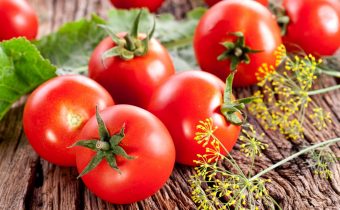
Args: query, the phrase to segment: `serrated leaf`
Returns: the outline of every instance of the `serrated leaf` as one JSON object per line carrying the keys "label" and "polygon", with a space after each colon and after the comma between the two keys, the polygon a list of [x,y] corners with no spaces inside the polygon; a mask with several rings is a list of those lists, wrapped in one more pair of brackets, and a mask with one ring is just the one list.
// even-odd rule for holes
{"label": "serrated leaf", "polygon": [[[125,9],[113,9],[108,12],[108,16],[107,25],[111,27],[112,31],[115,33],[126,32],[130,32],[132,28],[134,22],[141,10],[139,9],[123,10]],[[141,18],[140,16],[139,32],[142,33],[148,33],[148,32],[152,27],[152,15],[146,9],[142,9]]]}
{"label": "serrated leaf", "polygon": [[56,32],[44,37],[35,43],[38,48],[43,56],[51,61],[55,65],[58,67],[58,73],[61,74],[75,73],[78,74],[87,74],[88,67],[87,69],[89,59],[94,49],[98,44],[107,34],[102,28],[98,27],[98,24],[103,24],[106,22],[97,16],[93,16],[90,21],[84,19],[74,22],[67,23],[63,26]]}
{"label": "serrated leaf", "polygon": [[44,59],[39,52],[36,47],[27,40],[23,38],[19,38],[3,42],[0,43],[0,119],[2,119],[13,103],[19,99],[22,96],[32,91],[39,85],[49,79],[56,76],[55,72],[56,68],[50,64],[50,62]]}

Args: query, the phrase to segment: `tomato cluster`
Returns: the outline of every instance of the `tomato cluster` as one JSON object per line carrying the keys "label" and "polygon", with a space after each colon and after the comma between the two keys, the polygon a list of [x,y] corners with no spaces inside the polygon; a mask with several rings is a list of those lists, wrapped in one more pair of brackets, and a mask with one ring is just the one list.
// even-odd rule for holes
{"label": "tomato cluster", "polygon": [[[340,8],[339,3],[332,0],[317,0],[312,2],[305,0],[284,0],[283,5],[285,12],[275,16],[264,6],[260,4],[268,5],[268,1],[232,0],[218,1],[207,1],[208,4],[215,4],[201,19],[195,32],[193,44],[197,60],[203,71],[189,71],[176,74],[170,55],[164,47],[152,37],[154,28],[147,34],[137,33],[141,12],[137,17],[131,32],[112,33],[99,44],[94,51],[89,62],[89,78],[77,75],[61,76],[50,80],[39,87],[29,96],[24,111],[23,122],[26,135],[33,148],[43,158],[52,163],[64,166],[76,166],[86,186],[99,197],[112,203],[123,204],[134,202],[147,198],[159,190],[170,176],[175,162],[193,166],[198,154],[204,155],[207,149],[195,141],[197,126],[200,120],[213,119],[214,134],[228,151],[232,149],[238,138],[241,127],[226,116],[222,108],[228,102],[236,101],[224,82],[229,75],[235,76],[234,85],[243,86],[254,84],[258,81],[256,76],[258,69],[263,63],[274,64],[275,60],[274,50],[282,43],[281,32],[276,20],[286,19],[284,15],[288,15],[287,32],[283,39],[286,44],[292,42],[299,45],[307,52],[323,55],[333,54],[340,44]],[[140,1],[111,1],[115,6],[124,8],[148,6],[151,11],[155,11],[163,1],[150,1],[145,5]],[[18,0],[12,1],[0,1],[0,21],[11,22],[8,18],[13,14],[5,13],[3,7],[16,12],[13,5],[27,5]],[[33,39],[37,31],[23,29],[29,34],[20,34],[16,28],[0,31],[0,40],[23,35]],[[28,21],[36,28],[36,17],[24,6],[29,16]],[[235,118],[241,122],[243,117],[235,114]]]}

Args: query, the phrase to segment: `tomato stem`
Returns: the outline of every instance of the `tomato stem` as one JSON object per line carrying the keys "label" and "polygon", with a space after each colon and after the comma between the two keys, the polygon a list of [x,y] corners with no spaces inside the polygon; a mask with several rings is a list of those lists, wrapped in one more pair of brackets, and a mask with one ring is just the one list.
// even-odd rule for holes
{"label": "tomato stem", "polygon": [[104,29],[105,29],[112,39],[116,46],[108,50],[102,54],[102,60],[106,60],[104,59],[117,56],[124,60],[130,60],[136,57],[147,55],[149,42],[152,37],[154,33],[156,24],[155,19],[153,19],[153,24],[149,32],[144,39],[140,39],[138,31],[140,26],[141,18],[143,10],[140,10],[134,22],[130,33],[127,33],[124,37],[120,37],[113,33],[113,31],[106,25],[99,25]]}
{"label": "tomato stem", "polygon": [[97,141],[96,145],[96,149],[106,151],[110,149],[110,144],[108,142],[102,141]]}
{"label": "tomato stem", "polygon": [[286,35],[288,26],[290,22],[290,19],[282,5],[274,4],[275,3],[270,3],[269,8],[275,16],[276,17],[276,21],[278,24],[281,30],[281,36],[285,36]]}
{"label": "tomato stem", "polygon": [[220,61],[230,59],[230,68],[232,71],[235,70],[240,63],[244,63],[249,64],[250,62],[250,58],[248,54],[251,53],[258,53],[262,51],[260,50],[254,50],[247,46],[246,46],[245,42],[245,38],[242,32],[234,32],[229,34],[236,37],[236,41],[232,42],[228,41],[221,43],[222,46],[226,48],[226,49],[222,54],[218,56],[217,60]]}
{"label": "tomato stem", "polygon": [[229,122],[235,125],[241,125],[246,121],[246,117],[243,119],[237,115],[237,113],[242,114],[240,115],[244,114],[243,109],[245,108],[245,104],[247,104],[251,102],[257,98],[255,97],[244,98],[236,100],[232,100],[233,95],[232,94],[232,88],[234,76],[237,71],[236,70],[232,72],[231,72],[226,81],[226,87],[224,93],[224,98],[223,103],[220,109],[221,112],[226,118]]}

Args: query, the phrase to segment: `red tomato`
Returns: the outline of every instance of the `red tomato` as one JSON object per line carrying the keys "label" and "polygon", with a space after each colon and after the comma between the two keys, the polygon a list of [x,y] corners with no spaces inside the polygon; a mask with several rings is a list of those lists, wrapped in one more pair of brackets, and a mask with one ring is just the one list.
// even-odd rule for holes
{"label": "red tomato", "polygon": [[144,7],[149,9],[149,11],[154,12],[158,10],[161,6],[163,4],[164,0],[111,0],[112,3],[115,7],[123,9],[139,8],[143,8]]}
{"label": "red tomato", "polygon": [[24,111],[23,120],[24,130],[28,140],[34,149],[41,157],[50,162],[58,165],[67,166],[76,166],[75,150],[67,148],[75,142],[82,128],[90,117],[95,114],[95,108],[97,105],[100,110],[105,108],[114,104],[113,100],[107,91],[96,82],[84,76],[75,75],[73,76],[62,76],[51,79],[36,89],[28,98]]}
{"label": "red tomato", "polygon": [[205,154],[205,148],[194,140],[195,134],[197,130],[196,126],[198,125],[200,120],[204,120],[208,118],[212,118],[214,123],[218,128],[214,133],[220,140],[223,145],[230,151],[234,145],[240,132],[240,126],[233,125],[226,121],[225,117],[221,114],[220,109],[223,102],[223,96],[225,85],[220,79],[208,73],[201,71],[188,71],[173,76],[163,85],[156,91],[149,106],[149,110],[157,116],[166,125],[170,132],[174,141],[176,149],[176,161],[183,164],[190,165],[194,165],[194,160],[197,160],[197,154]]}
{"label": "red tomato", "polygon": [[[217,60],[220,55],[226,52],[228,48],[222,45],[223,42],[231,42],[236,43],[236,36],[231,33],[242,32],[244,36],[246,46],[253,50],[261,51],[257,53],[251,53],[245,54],[246,50],[241,48],[231,54],[234,56],[238,55],[237,59],[243,61],[237,67],[237,71],[234,82],[234,86],[245,86],[257,83],[256,74],[260,66],[264,63],[271,64],[275,64],[275,59],[274,52],[281,43],[281,39],[280,30],[273,16],[267,8],[254,1],[249,1],[230,0],[221,2],[207,11],[200,21],[196,30],[194,38],[194,46],[195,52],[199,65],[203,70],[214,74],[224,81],[231,70],[231,58],[221,61]],[[249,56],[250,63],[246,64],[245,56]]]}
{"label": "red tomato", "polygon": [[129,104],[138,106],[143,108],[147,107],[150,99],[155,89],[162,84],[175,72],[173,64],[169,54],[165,48],[160,43],[154,39],[150,39],[147,54],[143,56],[139,56],[127,61],[122,59],[119,57],[106,58],[103,65],[102,56],[104,52],[112,48],[117,45],[110,38],[106,38],[97,46],[91,57],[89,65],[89,76],[103,86],[109,91],[116,103],[121,104]]}
{"label": "red tomato", "polygon": [[319,55],[333,55],[340,45],[340,2],[336,0],[284,0],[283,5],[290,19],[287,29],[287,32],[283,39],[287,46],[294,44],[299,46],[307,53],[311,53]]}
{"label": "red tomato", "polygon": [[36,38],[38,30],[38,18],[35,12],[25,0],[0,0],[0,27],[1,25],[0,34],[0,41],[11,39],[11,38],[23,36],[30,40]]}
{"label": "red tomato", "polygon": [[[115,156],[120,173],[110,167],[106,159],[102,160],[97,167],[82,177],[85,184],[93,193],[104,200],[117,204],[124,204],[136,202],[145,199],[158,191],[165,183],[169,177],[173,169],[175,160],[175,148],[169,132],[160,120],[150,113],[140,108],[129,105],[118,105],[108,108],[101,112],[100,114],[110,134],[113,135],[119,132],[123,125],[125,125],[125,136],[121,142],[120,145],[128,155],[134,158],[129,160],[117,155]],[[96,154],[93,150],[83,147],[77,147],[76,155],[78,172],[82,172],[89,162]],[[99,139],[98,129],[98,125],[95,117],[92,117],[84,127],[78,139]]]}
{"label": "red tomato", "polygon": [[[210,7],[221,1],[222,0],[205,0],[205,1]],[[255,0],[265,6],[268,6],[269,2],[268,0]]]}

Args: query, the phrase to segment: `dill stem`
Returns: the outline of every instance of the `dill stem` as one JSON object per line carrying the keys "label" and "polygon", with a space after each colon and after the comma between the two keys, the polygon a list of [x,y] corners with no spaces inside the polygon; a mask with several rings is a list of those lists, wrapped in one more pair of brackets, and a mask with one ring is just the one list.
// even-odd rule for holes
{"label": "dill stem", "polygon": [[312,91],[310,91],[308,92],[308,96],[316,95],[318,94],[327,93],[327,92],[335,90],[340,89],[340,85],[337,85],[333,86],[325,88]]}
{"label": "dill stem", "polygon": [[326,140],[328,141],[318,143],[304,149],[284,159],[269,167],[249,179],[249,181],[252,181],[260,177],[274,169],[296,158],[301,155],[316,149],[320,147],[325,146],[329,144],[333,144],[339,142],[340,142],[340,138],[333,138],[335,139]]}
{"label": "dill stem", "polygon": [[317,68],[317,69],[319,72],[319,73],[335,77],[340,77],[340,73],[339,71],[331,70],[323,68],[319,68],[321,67]]}
{"label": "dill stem", "polygon": [[340,77],[340,72],[332,71],[323,71],[320,73],[324,74],[335,77]]}

